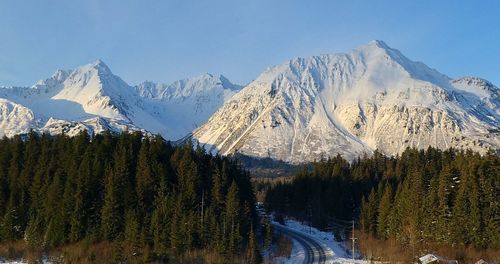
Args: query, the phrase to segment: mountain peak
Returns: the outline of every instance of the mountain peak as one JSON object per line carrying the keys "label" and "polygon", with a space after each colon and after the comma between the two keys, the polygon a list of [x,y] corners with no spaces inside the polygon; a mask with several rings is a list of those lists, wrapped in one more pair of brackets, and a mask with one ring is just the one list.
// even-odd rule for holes
{"label": "mountain peak", "polygon": [[221,82],[223,87],[227,88],[231,90],[236,91],[240,90],[243,87],[239,85],[233,83],[223,75],[219,75],[219,79]]}
{"label": "mountain peak", "polygon": [[100,59],[98,59],[91,64],[97,67],[107,67],[107,65]]}
{"label": "mountain peak", "polygon": [[[113,74],[107,65],[101,60],[96,60],[95,62],[83,65],[78,67],[74,70],[71,73],[68,77],[72,83],[80,83],[80,87],[86,86],[88,82],[89,82],[95,77],[97,82],[101,82],[102,77],[107,76],[112,79],[119,78]],[[104,78],[107,79],[109,78]]]}
{"label": "mountain peak", "polygon": [[364,53],[370,53],[376,51],[382,51],[386,53],[392,53],[396,50],[393,49],[384,42],[385,41],[379,40],[372,40],[366,44],[359,46],[356,50],[360,51]]}
{"label": "mountain peak", "polygon": [[68,77],[70,73],[70,71],[59,69],[50,77],[58,81],[62,81]]}
{"label": "mountain peak", "polygon": [[98,59],[93,63],[91,64],[93,68],[99,71],[100,72],[107,73],[111,73],[111,70],[109,68],[102,60]]}
{"label": "mountain peak", "polygon": [[59,69],[55,71],[55,72],[52,76],[46,79],[42,80],[40,80],[31,87],[35,87],[46,86],[52,87],[65,81],[68,76],[70,75],[71,71],[64,70],[60,69]]}
{"label": "mountain peak", "polygon": [[498,126],[498,97],[490,94],[487,99],[477,87],[490,87],[486,81],[470,78],[457,81],[465,85],[460,89],[470,93],[458,93],[450,78],[419,62],[412,61],[396,49],[390,47],[383,41],[375,40],[348,52],[293,59],[268,69],[226,103],[202,126],[192,134],[202,144],[210,146],[224,154],[241,153],[248,156],[273,158],[298,163],[340,154],[349,159],[371,152],[376,149],[388,155],[396,155],[408,147],[424,149],[430,146],[446,149],[450,147],[467,148],[483,151],[489,147],[497,148],[500,144],[498,140],[482,136]]}
{"label": "mountain peak", "polygon": [[185,80],[190,79],[214,79],[218,80],[220,79],[222,75],[218,74],[211,73],[207,72],[200,74],[193,77],[187,78],[185,78]]}
{"label": "mountain peak", "polygon": [[487,80],[478,77],[472,76],[464,76],[451,81],[454,87],[459,89],[476,95],[482,97],[492,97],[498,98],[500,95],[500,89],[493,84]]}
{"label": "mountain peak", "polygon": [[[242,86],[234,84],[227,78],[224,75],[220,74],[205,73],[198,76],[191,78],[192,79],[203,79],[212,81],[215,85],[220,84],[223,88],[232,90],[236,91],[241,89],[243,87]],[[187,79],[186,79],[184,80],[189,80]]]}
{"label": "mountain peak", "polygon": [[184,98],[199,94],[198,95],[210,93],[210,91],[222,91],[226,90],[234,93],[242,88],[241,86],[231,83],[227,78],[219,74],[203,73],[192,77],[178,80],[170,84],[165,84],[148,81],[144,81],[135,86],[136,91],[143,97],[152,98],[170,99],[177,98]]}
{"label": "mountain peak", "polygon": [[485,79],[479,77],[473,76],[463,76],[453,80],[453,83],[465,83],[469,85],[476,85],[484,88],[488,88],[490,90],[498,90],[499,88],[497,87],[492,83]]}
{"label": "mountain peak", "polygon": [[384,41],[380,40],[374,40],[370,41],[367,45],[368,46],[375,46],[381,48],[387,49],[390,48]]}
{"label": "mountain peak", "polygon": [[81,74],[88,75],[88,74],[93,75],[97,73],[99,75],[112,75],[112,73],[110,69],[102,60],[99,59],[95,61],[78,67],[73,71],[72,70],[72,75],[77,75]]}

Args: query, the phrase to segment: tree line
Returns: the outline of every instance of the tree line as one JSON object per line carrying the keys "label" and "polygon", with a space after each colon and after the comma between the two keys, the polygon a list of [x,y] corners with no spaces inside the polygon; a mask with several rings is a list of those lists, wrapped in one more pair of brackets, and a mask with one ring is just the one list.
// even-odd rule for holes
{"label": "tree line", "polygon": [[257,219],[254,207],[255,200],[248,174],[235,160],[207,154],[201,147],[193,148],[191,143],[175,147],[158,136],[146,137],[139,133],[125,133],[114,135],[108,132],[91,137],[84,132],[74,137],[31,134],[0,139],[0,241],[7,242],[24,239],[29,245],[48,249],[81,241],[93,243],[108,241],[120,245],[120,259],[142,256],[143,261],[159,260],[174,260],[191,250],[202,249],[211,250],[227,257],[248,253],[251,258],[258,252],[254,232]]}
{"label": "tree line", "polygon": [[342,224],[342,219],[358,218],[360,229],[379,239],[395,239],[403,244],[413,246],[417,243],[436,242],[451,245],[471,245],[480,249],[489,248],[496,249],[500,248],[500,202],[498,196],[500,192],[500,158],[492,152],[482,155],[469,151],[462,151],[451,149],[444,151],[432,148],[425,150],[408,149],[399,156],[389,158],[376,152],[370,157],[359,158],[350,163],[338,156],[334,158],[313,163],[310,167],[305,167],[291,183],[278,184],[269,191],[266,198],[267,204],[272,210],[294,216],[303,220],[312,220],[313,225],[323,227]]}

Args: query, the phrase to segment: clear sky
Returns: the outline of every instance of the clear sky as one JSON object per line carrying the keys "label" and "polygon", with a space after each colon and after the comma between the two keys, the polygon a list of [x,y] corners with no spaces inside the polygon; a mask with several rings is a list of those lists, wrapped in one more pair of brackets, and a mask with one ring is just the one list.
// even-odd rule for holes
{"label": "clear sky", "polygon": [[376,39],[384,40],[388,45],[401,51],[410,59],[420,61],[452,77],[475,75],[488,79],[500,87],[500,1],[494,0],[431,0],[376,0],[317,1],[313,0],[232,0],[216,1],[168,0],[164,1],[92,0],[73,1],[65,0],[1,0],[0,5],[0,85],[32,85],[36,80],[48,77],[58,68],[68,69],[101,59],[118,75],[132,85],[144,80],[168,82],[206,72],[223,74],[235,83],[244,84],[255,78],[266,68],[292,58],[346,51]]}

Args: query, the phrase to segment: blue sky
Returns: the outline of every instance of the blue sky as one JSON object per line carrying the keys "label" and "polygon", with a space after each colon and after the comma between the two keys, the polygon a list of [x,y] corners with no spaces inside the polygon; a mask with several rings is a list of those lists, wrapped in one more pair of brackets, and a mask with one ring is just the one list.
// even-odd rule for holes
{"label": "blue sky", "polygon": [[32,85],[36,80],[48,77],[58,68],[68,69],[101,59],[118,75],[132,85],[144,80],[168,82],[206,72],[221,73],[236,83],[244,84],[255,78],[267,67],[281,63],[291,58],[345,51],[364,44],[374,39],[384,40],[388,45],[401,51],[411,59],[423,62],[452,77],[476,75],[487,79],[500,86],[500,1],[493,0],[471,1],[431,1],[421,0],[396,1],[326,0],[322,1],[260,0],[193,1],[189,0],[156,1],[98,0],[73,1],[61,0],[1,0],[0,5],[0,85]]}

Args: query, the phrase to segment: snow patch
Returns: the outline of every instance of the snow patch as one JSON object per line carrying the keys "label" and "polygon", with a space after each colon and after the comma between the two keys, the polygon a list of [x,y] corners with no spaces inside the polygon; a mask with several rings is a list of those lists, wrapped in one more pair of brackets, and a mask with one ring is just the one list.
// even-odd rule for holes
{"label": "snow patch", "polygon": [[326,249],[326,253],[327,257],[326,263],[336,264],[339,263],[353,263],[366,264],[370,263],[370,261],[359,259],[359,256],[353,261],[349,253],[347,253],[342,243],[334,240],[333,234],[321,231],[317,229],[303,224],[297,221],[288,219],[285,223],[286,227],[295,231],[305,236],[309,237],[313,239],[322,245]]}

